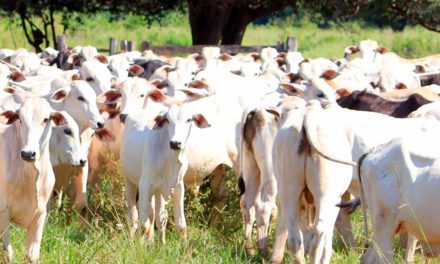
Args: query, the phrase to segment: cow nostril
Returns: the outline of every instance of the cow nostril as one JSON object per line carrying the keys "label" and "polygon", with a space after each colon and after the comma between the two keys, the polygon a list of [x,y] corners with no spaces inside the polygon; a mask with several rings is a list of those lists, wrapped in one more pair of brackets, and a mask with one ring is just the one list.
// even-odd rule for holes
{"label": "cow nostril", "polygon": [[104,127],[104,123],[102,122],[97,122],[97,127],[99,128],[103,128]]}
{"label": "cow nostril", "polygon": [[86,162],[86,160],[82,160],[81,158],[80,163],[81,164],[79,165],[84,166]]}
{"label": "cow nostril", "polygon": [[125,123],[127,116],[127,114],[123,114],[125,113],[119,115],[119,117],[121,122],[124,123]]}
{"label": "cow nostril", "polygon": [[36,152],[33,152],[21,151],[20,154],[23,160],[31,161],[35,160],[36,156]]}
{"label": "cow nostril", "polygon": [[170,148],[176,150],[180,149],[181,145],[181,142],[175,141],[170,141]]}

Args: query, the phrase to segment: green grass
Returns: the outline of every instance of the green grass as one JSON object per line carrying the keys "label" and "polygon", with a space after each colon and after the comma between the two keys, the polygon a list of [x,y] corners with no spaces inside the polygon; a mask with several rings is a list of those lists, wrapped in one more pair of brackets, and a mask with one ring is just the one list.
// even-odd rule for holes
{"label": "green grass", "polygon": [[[275,45],[277,41],[285,40],[287,36],[296,36],[299,42],[299,50],[304,53],[306,57],[312,58],[319,57],[341,57],[346,46],[353,44],[357,44],[360,40],[369,38],[376,40],[390,50],[396,52],[402,56],[411,58],[425,56],[431,54],[440,53],[440,34],[429,31],[421,27],[407,27],[405,31],[396,33],[389,29],[367,28],[360,23],[352,23],[344,26],[334,25],[327,29],[319,29],[317,25],[304,20],[299,21],[293,26],[291,20],[263,26],[251,25],[247,28],[242,45]],[[134,40],[139,48],[142,41],[147,41],[153,45],[191,45],[190,27],[185,13],[170,12],[161,24],[155,23],[148,27],[140,16],[128,15],[121,20],[109,22],[109,15],[104,13],[87,16],[81,16],[82,24],[74,24],[74,28],[64,33],[68,38],[68,44],[72,47],[76,45],[91,45],[101,48],[108,49],[110,37],[115,37],[119,40]],[[7,48],[30,47],[25,38],[21,28],[12,23],[4,17],[0,24],[0,47]],[[59,34],[63,32],[62,25],[57,25],[56,29]]]}
{"label": "green grass", "polygon": [[[201,188],[201,194],[195,198],[187,193],[185,200],[185,210],[188,226],[187,240],[182,240],[173,225],[172,204],[168,204],[169,221],[166,233],[166,245],[162,244],[159,239],[160,235],[156,231],[154,243],[141,243],[139,237],[130,240],[125,219],[126,213],[123,196],[124,190],[119,168],[103,169],[102,178],[102,192],[92,194],[90,200],[90,212],[92,216],[86,230],[82,229],[77,214],[66,209],[65,203],[61,209],[50,211],[45,227],[41,251],[41,257],[42,263],[214,263],[269,263],[269,257],[257,254],[251,255],[246,254],[241,214],[238,207],[238,193],[234,173],[227,173],[228,201],[224,208],[213,209],[208,182],[204,183]],[[362,249],[347,250],[336,232],[333,243],[334,249],[332,263],[342,264],[351,263],[359,263]],[[12,226],[11,231],[11,238],[14,251],[14,263],[21,263],[25,258],[24,248],[25,238],[25,230]],[[354,235],[359,244],[363,243],[362,217],[358,210],[353,216]],[[220,211],[220,222],[210,225],[209,220],[212,214]],[[398,263],[403,262],[404,254],[402,249],[398,249],[394,259]],[[273,245],[275,224],[271,226],[270,245]],[[418,254],[416,263],[424,262],[423,257]],[[288,263],[291,259],[286,253],[284,262]],[[440,263],[435,260],[431,260],[426,263]]]}

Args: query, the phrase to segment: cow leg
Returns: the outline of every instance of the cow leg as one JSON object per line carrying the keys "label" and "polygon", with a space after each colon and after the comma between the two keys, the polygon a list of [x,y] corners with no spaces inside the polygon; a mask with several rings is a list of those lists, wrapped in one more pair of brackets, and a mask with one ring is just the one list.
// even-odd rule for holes
{"label": "cow leg", "polygon": [[322,196],[314,195],[314,199],[316,204],[316,219],[315,224],[313,228],[312,234],[312,238],[310,242],[310,263],[330,263],[332,251],[332,245],[333,231],[336,219],[337,218],[339,209],[335,206],[340,199],[331,197]]}
{"label": "cow leg", "polygon": [[85,225],[87,221],[88,208],[87,195],[87,189],[88,167],[88,163],[87,163],[81,168],[81,172],[78,175],[74,177],[74,182],[75,196],[74,207],[81,217],[82,223],[85,227]]}
{"label": "cow leg", "polygon": [[179,182],[176,187],[172,196],[173,206],[174,210],[174,214],[176,225],[176,227],[178,231],[183,238],[186,238],[186,222],[184,212],[184,186],[183,182]]}
{"label": "cow leg", "polygon": [[[221,210],[224,208],[226,201],[227,197],[227,193],[225,177],[225,169],[224,165],[219,165],[212,173],[211,177],[210,184],[212,195],[212,206],[217,208]],[[210,220],[210,225],[212,225],[219,222],[220,214],[217,210],[213,210]]]}
{"label": "cow leg", "polygon": [[414,263],[414,258],[416,247],[416,246],[418,239],[413,235],[407,233],[407,237],[406,252],[405,259],[406,263]]}
{"label": "cow leg", "polygon": [[258,167],[255,160],[249,150],[243,148],[242,175],[245,187],[245,193],[242,195],[240,203],[242,210],[243,217],[246,242],[246,245],[248,249],[252,248],[252,235],[253,225],[255,221],[256,215],[256,208],[259,198],[260,175]]}
{"label": "cow leg", "polygon": [[[147,178],[142,175],[139,182],[139,202],[138,200],[139,208],[139,225],[141,229],[141,241],[143,241],[148,234],[148,240],[148,241],[152,241],[154,238],[149,236],[153,232],[154,228],[153,223],[154,215],[154,208],[152,211],[152,192],[151,187]],[[159,197],[155,197],[155,199],[159,199]],[[153,218],[149,218],[152,214]]]}
{"label": "cow leg", "polygon": [[384,210],[379,208],[374,208],[372,211],[370,208],[372,227],[374,231],[373,234],[373,245],[370,245],[365,255],[365,263],[392,263],[393,259],[393,242],[394,232],[397,228],[396,220],[391,217],[393,212],[384,212]]}
{"label": "cow leg", "polygon": [[[2,239],[3,243],[3,249],[6,251],[8,260],[8,261],[12,263],[13,251],[10,241],[10,236],[9,229],[10,221],[8,208],[5,204],[5,206],[1,206],[0,208],[2,208],[0,212],[0,238]],[[3,199],[3,197],[0,198],[1,199]]]}
{"label": "cow leg", "polygon": [[[339,210],[339,213],[335,224],[336,228],[342,237],[342,240],[346,248],[353,248],[357,246],[356,240],[354,238],[352,231],[350,214],[345,210]],[[349,196],[351,196],[349,192],[345,192],[341,200],[344,201],[349,201],[351,197]]]}
{"label": "cow leg", "polygon": [[156,220],[155,218],[157,228],[159,232],[161,235],[161,240],[164,245],[166,243],[166,239],[165,234],[168,217],[166,209],[166,202],[162,194],[158,192],[157,192],[155,196],[155,201],[156,207],[155,205],[156,215]]}
{"label": "cow leg", "polygon": [[272,170],[272,165],[268,163],[265,158],[264,164],[259,164],[260,169],[261,173],[261,178],[262,184],[260,190],[260,199],[261,204],[257,208],[257,229],[258,245],[260,250],[265,251],[267,250],[267,239],[270,221],[271,216],[274,211],[274,207],[276,210],[276,196],[277,192],[276,183]]}
{"label": "cow leg", "polygon": [[125,194],[127,202],[128,216],[128,220],[130,236],[131,237],[133,238],[137,229],[138,225],[138,218],[137,203],[136,198],[138,189],[136,185],[132,183],[127,179],[125,179]]}
{"label": "cow leg", "polygon": [[287,238],[288,233],[287,230],[286,220],[284,216],[282,210],[278,218],[278,223],[273,250],[273,252],[271,258],[271,263],[281,263],[282,260],[284,255]]}
{"label": "cow leg", "polygon": [[27,259],[31,262],[34,262],[38,260],[40,251],[41,242],[46,215],[46,211],[41,213],[37,213],[34,218],[27,231],[26,248],[26,255]]}

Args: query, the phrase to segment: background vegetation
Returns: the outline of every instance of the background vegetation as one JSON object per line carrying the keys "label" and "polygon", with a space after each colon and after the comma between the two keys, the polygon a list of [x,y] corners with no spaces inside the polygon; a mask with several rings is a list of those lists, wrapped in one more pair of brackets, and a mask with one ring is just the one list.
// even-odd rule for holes
{"label": "background vegetation", "polygon": [[[344,48],[361,40],[368,38],[376,40],[390,50],[396,52],[402,56],[410,58],[424,56],[431,54],[440,53],[440,35],[435,32],[429,31],[421,27],[407,27],[403,32],[395,32],[390,28],[382,28],[372,27],[368,24],[363,22],[354,22],[348,23],[343,26],[330,23],[323,25],[309,21],[311,17],[303,16],[299,19],[294,15],[279,17],[274,17],[270,20],[252,24],[247,28],[242,45],[274,45],[277,41],[285,40],[287,36],[296,36],[299,42],[299,50],[309,58],[322,57],[342,57]],[[174,12],[169,12],[161,22],[152,22],[151,26],[146,26],[143,17],[131,14],[126,15],[123,19],[111,20],[111,13],[99,13],[95,15],[81,15],[75,16],[64,33],[68,38],[68,43],[70,47],[77,45],[92,45],[99,48],[108,48],[109,37],[116,37],[120,40],[124,39],[136,41],[138,48],[142,41],[147,41],[154,45],[191,45],[191,35],[186,13]],[[21,27],[7,18],[1,18],[0,23],[0,47],[14,49],[19,47],[32,48],[25,38]],[[63,25],[57,25],[57,32],[63,33]]]}

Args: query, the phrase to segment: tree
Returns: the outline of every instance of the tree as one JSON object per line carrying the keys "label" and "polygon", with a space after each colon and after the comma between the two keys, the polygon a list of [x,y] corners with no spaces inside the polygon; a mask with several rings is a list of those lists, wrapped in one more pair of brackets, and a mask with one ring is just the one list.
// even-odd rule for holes
{"label": "tree", "polygon": [[[339,23],[361,19],[369,23],[381,26],[390,26],[395,30],[402,30],[407,25],[420,25],[432,31],[440,32],[440,1],[436,0],[299,0],[136,0],[132,1],[120,0],[19,0],[17,1],[0,1],[0,10],[10,16],[19,15],[22,27],[30,44],[39,52],[42,45],[48,46],[52,37],[52,43],[56,46],[56,38],[54,13],[61,13],[63,26],[68,27],[67,18],[76,13],[92,13],[104,11],[110,12],[116,17],[122,18],[128,12],[144,15],[147,23],[159,20],[170,10],[181,10],[188,9],[193,44],[215,45],[220,44],[241,44],[247,26],[256,20],[282,10],[289,6],[295,11],[307,12],[315,16],[319,16],[325,23],[332,21]],[[40,28],[34,20],[38,18],[43,22]]]}

